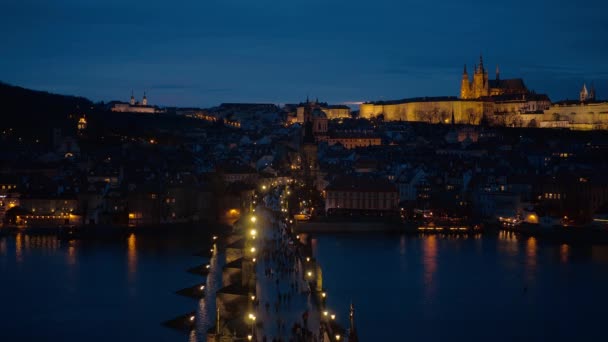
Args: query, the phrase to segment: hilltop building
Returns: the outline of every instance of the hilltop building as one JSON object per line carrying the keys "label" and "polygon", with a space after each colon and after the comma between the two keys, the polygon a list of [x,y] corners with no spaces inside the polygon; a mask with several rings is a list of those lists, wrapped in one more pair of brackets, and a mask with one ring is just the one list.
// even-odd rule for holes
{"label": "hilltop building", "polygon": [[307,98],[306,102],[298,104],[296,110],[296,122],[303,123],[305,122],[305,112],[311,109],[318,109],[326,114],[328,120],[334,119],[347,118],[351,118],[351,111],[349,107],[345,105],[330,105],[324,102],[319,102],[318,99],[312,101]]}
{"label": "hilltop building", "polygon": [[148,101],[145,91],[141,102],[137,102],[132,92],[129,103],[121,102],[112,102],[111,111],[116,112],[146,113],[154,114],[155,113],[160,113],[164,111],[157,107],[148,105]]}
{"label": "hilltop building", "polygon": [[463,99],[479,99],[490,96],[498,96],[507,94],[512,95],[524,95],[529,93],[529,92],[524,83],[523,79],[519,78],[511,79],[501,79],[498,65],[496,69],[496,75],[494,80],[489,80],[488,73],[483,64],[483,57],[480,55],[479,65],[475,65],[473,77],[473,81],[471,83],[465,64],[462,76],[460,98]]}
{"label": "hilltop building", "polygon": [[413,121],[433,123],[449,123],[453,120],[456,124],[479,124],[484,117],[489,123],[501,126],[566,128],[579,130],[608,129],[608,102],[597,101],[595,87],[588,89],[585,83],[579,93],[578,100],[553,103],[547,95],[528,90],[522,78],[502,79],[497,67],[495,79],[491,80],[480,56],[479,64],[475,65],[472,81],[465,66],[461,79],[460,97],[434,97],[414,98],[392,101],[367,102],[360,106],[360,116],[367,119],[381,116],[388,121]]}

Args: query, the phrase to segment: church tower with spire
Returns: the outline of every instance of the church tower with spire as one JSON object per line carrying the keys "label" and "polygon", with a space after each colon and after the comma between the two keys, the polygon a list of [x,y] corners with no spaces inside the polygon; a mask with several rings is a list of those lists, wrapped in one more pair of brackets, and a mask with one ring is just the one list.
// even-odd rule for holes
{"label": "church tower with spire", "polygon": [[472,94],[474,98],[480,98],[489,95],[488,78],[488,74],[483,64],[483,58],[480,54],[480,62],[475,71],[473,79],[473,94]]}
{"label": "church tower with spire", "polygon": [[471,86],[466,66],[466,63],[464,66],[461,83],[461,88],[460,97],[463,99],[467,99],[471,98],[470,91],[471,93]]}
{"label": "church tower with spire", "polygon": [[579,98],[580,102],[585,102],[589,100],[589,93],[587,89],[586,84],[584,84],[582,89],[581,90],[579,94]]}
{"label": "church tower with spire", "polygon": [[144,91],[143,99],[142,100],[142,104],[143,106],[147,106],[148,100],[147,102],[146,92]]}
{"label": "church tower with spire", "polygon": [[133,89],[131,94],[130,101],[131,102],[129,102],[131,106],[135,105],[135,98],[133,94]]}
{"label": "church tower with spire", "polygon": [[358,336],[356,331],[355,322],[355,311],[353,303],[351,302],[350,306],[349,315],[349,325],[350,323],[348,341],[351,342],[358,342]]}

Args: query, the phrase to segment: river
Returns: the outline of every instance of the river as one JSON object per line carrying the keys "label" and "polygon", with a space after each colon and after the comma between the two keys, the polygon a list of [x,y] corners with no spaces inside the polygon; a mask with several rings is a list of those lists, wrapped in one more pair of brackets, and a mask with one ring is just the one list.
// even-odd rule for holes
{"label": "river", "polygon": [[[316,235],[313,240],[314,251],[323,269],[323,282],[328,294],[327,304],[343,325],[348,326],[348,307],[351,300],[355,304],[358,333],[361,341],[515,341],[540,340],[569,341],[604,340],[603,316],[608,303],[608,246],[568,245],[545,242],[530,238],[518,239],[514,234],[501,234],[497,236],[461,237],[379,235]],[[205,259],[192,254],[204,247],[201,239],[188,236],[131,235],[124,240],[63,242],[49,236],[20,235],[0,238],[0,341],[28,340],[87,341],[188,341],[189,335],[163,327],[161,322],[190,311],[204,311],[204,302],[176,295],[174,291],[202,282],[202,277],[184,272],[187,268],[204,263]]]}
{"label": "river", "polygon": [[348,308],[351,301],[355,304],[355,315],[359,336],[362,341],[530,341],[534,340],[557,341],[588,341],[605,339],[604,315],[608,304],[608,246],[574,246],[539,241],[534,238],[518,238],[512,233],[501,233],[497,236],[458,237],[381,235],[320,235],[313,239],[313,250],[323,269],[323,283],[328,293],[328,306],[337,312],[341,323],[348,327]]}

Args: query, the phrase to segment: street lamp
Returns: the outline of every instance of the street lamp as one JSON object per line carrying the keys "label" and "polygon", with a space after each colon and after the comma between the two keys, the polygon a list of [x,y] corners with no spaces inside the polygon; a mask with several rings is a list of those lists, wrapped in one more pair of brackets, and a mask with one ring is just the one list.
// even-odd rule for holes
{"label": "street lamp", "polygon": [[256,223],[257,219],[256,216],[252,216],[250,220],[251,220],[252,223]]}
{"label": "street lamp", "polygon": [[336,333],[335,338],[338,342],[339,341],[341,337],[338,333],[337,335]]}

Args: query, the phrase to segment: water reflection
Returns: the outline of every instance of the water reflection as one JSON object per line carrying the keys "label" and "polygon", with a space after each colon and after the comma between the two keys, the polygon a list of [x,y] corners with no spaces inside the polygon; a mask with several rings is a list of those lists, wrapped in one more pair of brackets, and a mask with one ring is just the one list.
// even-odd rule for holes
{"label": "water reflection", "polygon": [[67,249],[67,256],[66,261],[69,266],[73,266],[76,265],[77,260],[76,255],[76,249],[73,241],[70,241],[69,245]]}
{"label": "water reflection", "polygon": [[0,255],[7,255],[7,244],[6,239],[2,238],[0,238]]}
{"label": "water reflection", "polygon": [[16,235],[15,242],[15,252],[16,262],[18,263],[22,263],[23,261],[23,238],[21,233],[20,233]]}
{"label": "water reflection", "polygon": [[135,281],[135,277],[137,270],[137,254],[136,237],[134,233],[131,233],[127,240],[127,251],[128,249],[127,257],[129,280],[131,282]]}
{"label": "water reflection", "polygon": [[560,248],[560,259],[562,263],[567,263],[568,261],[568,260],[570,249],[569,245],[565,244],[562,244]]}
{"label": "water reflection", "polygon": [[437,270],[437,238],[435,235],[425,236],[423,243],[423,257],[424,277],[425,291],[429,297],[434,291],[434,277]]}
{"label": "water reflection", "polygon": [[536,274],[537,258],[537,240],[533,237],[529,237],[526,242],[526,256],[525,269],[526,279],[527,283],[531,283],[535,281]]}

